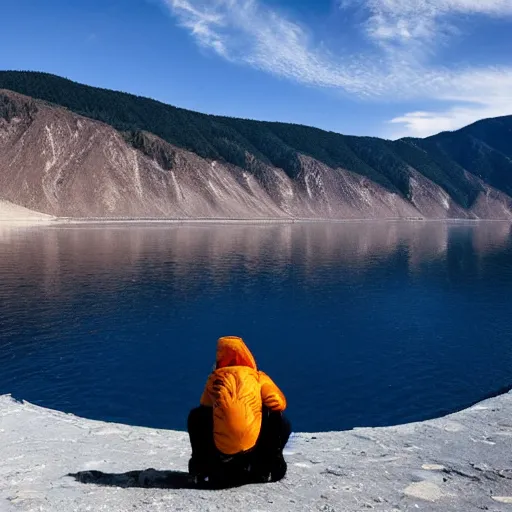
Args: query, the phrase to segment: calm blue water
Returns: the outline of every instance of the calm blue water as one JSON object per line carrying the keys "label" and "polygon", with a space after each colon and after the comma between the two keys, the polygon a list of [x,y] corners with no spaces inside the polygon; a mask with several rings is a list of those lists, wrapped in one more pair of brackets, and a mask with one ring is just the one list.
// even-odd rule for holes
{"label": "calm blue water", "polygon": [[458,224],[356,223],[326,225],[78,227],[29,229],[0,227],[0,394],[8,393],[44,406],[92,418],[162,428],[185,429],[187,411],[197,404],[214,357],[216,339],[223,334],[244,336],[262,369],[271,375],[289,397],[289,413],[296,431],[315,431],[393,424],[432,417],[462,408],[512,383],[512,240],[510,223]]}

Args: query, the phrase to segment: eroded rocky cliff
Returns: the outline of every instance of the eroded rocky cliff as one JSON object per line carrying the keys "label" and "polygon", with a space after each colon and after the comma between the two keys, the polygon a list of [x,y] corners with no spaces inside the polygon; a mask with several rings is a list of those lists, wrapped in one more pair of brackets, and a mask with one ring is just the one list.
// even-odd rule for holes
{"label": "eroded rocky cliff", "polygon": [[[462,218],[512,219],[512,200],[503,187],[492,187],[482,176],[454,163],[449,169],[457,169],[456,182],[438,166],[435,174],[424,169],[424,160],[417,168],[401,160],[399,177],[393,182],[395,174],[385,175],[387,158],[392,171],[396,165],[397,155],[387,155],[389,141],[372,142],[358,149],[357,165],[352,168],[327,164],[328,158],[316,158],[310,154],[293,149],[293,170],[284,160],[283,167],[276,165],[259,150],[244,150],[243,160],[231,158],[211,158],[171,143],[152,133],[142,130],[121,131],[103,122],[79,115],[65,108],[7,90],[0,90],[0,199],[40,212],[61,217],[91,218],[202,218],[257,219],[299,218],[303,219]],[[415,140],[399,141],[414,152],[427,152]],[[454,190],[454,183],[463,183],[466,190]],[[356,145],[366,143],[363,137]]]}

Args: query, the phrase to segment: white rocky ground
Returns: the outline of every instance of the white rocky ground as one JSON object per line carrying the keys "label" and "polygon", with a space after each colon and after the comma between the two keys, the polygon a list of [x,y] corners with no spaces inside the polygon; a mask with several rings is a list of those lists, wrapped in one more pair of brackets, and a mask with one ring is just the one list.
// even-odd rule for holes
{"label": "white rocky ground", "polygon": [[7,201],[0,200],[0,222],[17,223],[42,223],[51,221],[54,217],[22,207],[23,206],[16,205]]}
{"label": "white rocky ground", "polygon": [[[315,510],[324,512],[377,510],[381,511],[428,510],[469,512],[479,510],[512,511],[512,393],[483,402],[469,409],[441,419],[395,427],[315,434],[295,434],[287,447],[288,475],[281,483],[248,486],[224,491],[213,491],[178,488],[187,482],[184,473],[189,455],[187,433],[131,427],[88,420],[15,401],[10,396],[0,396],[0,512],[39,511],[43,512],[106,511],[250,510],[259,511]],[[67,474],[82,472],[79,481]]]}

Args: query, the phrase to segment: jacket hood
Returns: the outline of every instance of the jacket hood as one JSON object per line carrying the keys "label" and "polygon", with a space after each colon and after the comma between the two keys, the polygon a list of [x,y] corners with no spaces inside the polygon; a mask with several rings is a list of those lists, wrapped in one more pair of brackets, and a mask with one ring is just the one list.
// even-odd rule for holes
{"label": "jacket hood", "polygon": [[257,368],[255,360],[251,352],[240,337],[232,336],[226,336],[219,339],[217,343],[217,348],[216,365],[217,369],[229,366],[245,366],[256,370]]}

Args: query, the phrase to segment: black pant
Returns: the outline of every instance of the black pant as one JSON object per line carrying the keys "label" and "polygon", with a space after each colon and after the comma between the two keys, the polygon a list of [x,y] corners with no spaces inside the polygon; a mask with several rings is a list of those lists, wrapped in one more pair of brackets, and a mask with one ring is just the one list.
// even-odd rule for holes
{"label": "black pant", "polygon": [[201,406],[190,411],[188,422],[188,429],[192,451],[192,457],[189,464],[189,470],[191,474],[208,477],[210,481],[217,480],[222,480],[225,485],[258,481],[279,480],[285,476],[286,466],[282,453],[291,433],[291,424],[281,412],[274,412],[264,407],[262,413],[262,424],[260,434],[254,449],[232,456],[223,455],[215,446],[213,434],[213,408]]}

